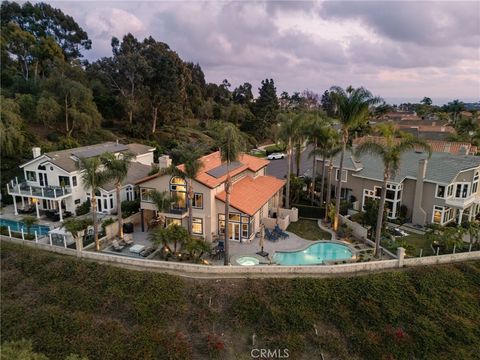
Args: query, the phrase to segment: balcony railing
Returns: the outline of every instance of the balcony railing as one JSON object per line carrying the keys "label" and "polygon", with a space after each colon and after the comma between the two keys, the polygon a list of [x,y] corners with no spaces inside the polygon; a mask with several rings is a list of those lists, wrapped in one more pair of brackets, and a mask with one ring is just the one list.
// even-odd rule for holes
{"label": "balcony railing", "polygon": [[452,197],[445,200],[446,205],[464,209],[470,206],[471,204],[480,202],[480,195],[471,195],[465,198],[456,198]]}
{"label": "balcony railing", "polygon": [[16,183],[12,181],[9,183],[7,183],[7,190],[8,194],[16,196],[22,196],[43,198],[50,199],[56,199],[64,197],[70,195],[71,191],[70,187],[44,186],[46,187],[34,186],[29,185],[24,181]]}
{"label": "balcony railing", "polygon": [[177,215],[182,215],[186,213],[188,209],[179,207],[176,205],[172,205],[169,211],[169,213]]}

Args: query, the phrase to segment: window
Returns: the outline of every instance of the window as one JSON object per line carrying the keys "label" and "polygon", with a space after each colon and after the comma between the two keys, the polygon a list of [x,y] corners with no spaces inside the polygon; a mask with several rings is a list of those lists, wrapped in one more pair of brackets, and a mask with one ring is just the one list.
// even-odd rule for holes
{"label": "window", "polygon": [[77,199],[73,202],[76,204],[80,204],[81,202],[81,200],[79,199]]}
{"label": "window", "polygon": [[180,219],[170,218],[166,218],[166,225],[169,226],[173,224],[180,225],[181,225],[181,221]]}
{"label": "window", "polygon": [[203,233],[203,219],[201,218],[192,218],[192,233],[195,234],[202,235]]}
{"label": "window", "polygon": [[447,197],[451,197],[453,195],[454,185],[452,184],[448,186],[447,189]]}
{"label": "window", "polygon": [[72,184],[74,187],[77,186],[77,178],[78,177],[74,176],[72,178]]}
{"label": "window", "polygon": [[38,168],[38,170],[46,170],[46,169],[45,165],[39,165]]}
{"label": "window", "polygon": [[140,197],[141,201],[148,202],[152,202],[152,199],[150,198],[150,194],[149,194],[151,190],[154,190],[151,188],[140,188]]}
{"label": "window", "polygon": [[107,209],[108,207],[107,203],[107,199],[104,199],[104,208]]}
{"label": "window", "polygon": [[434,206],[433,211],[433,217],[432,222],[434,223],[443,225],[455,219],[456,214],[456,210],[453,208],[438,206]]}
{"label": "window", "polygon": [[59,184],[61,187],[70,186],[70,178],[67,176],[59,176]]}
{"label": "window", "polygon": [[26,179],[29,181],[37,181],[36,172],[32,171],[26,171]]}
{"label": "window", "polygon": [[127,201],[131,201],[134,200],[134,192],[133,187],[129,186],[126,189],[126,197]]}
{"label": "window", "polygon": [[445,186],[441,185],[438,185],[437,183],[436,193],[436,197],[439,198],[444,198],[445,196]]}
{"label": "window", "polygon": [[242,223],[242,238],[248,238],[249,236],[249,224],[247,223]]}
{"label": "window", "polygon": [[203,194],[201,193],[195,193],[192,200],[192,207],[197,208],[203,208]]}
{"label": "window", "polygon": [[471,193],[474,194],[476,194],[478,190],[479,176],[479,171],[475,172],[473,180]]}
{"label": "window", "polygon": [[[347,182],[347,170],[342,170],[342,180],[340,181],[344,182]],[[339,175],[339,169],[336,169],[336,181],[338,181]]]}
{"label": "window", "polygon": [[113,205],[113,198],[110,198],[110,207],[112,210],[114,206]]}
{"label": "window", "polygon": [[442,219],[443,209],[445,208],[438,206],[434,206],[433,217],[433,222],[437,224],[441,224],[442,223]]}
{"label": "window", "polygon": [[170,181],[170,189],[171,195],[175,197],[176,198],[176,202],[173,207],[179,209],[185,209],[186,207],[187,196],[186,195],[186,189],[187,189],[185,180],[179,177],[173,177]]}
{"label": "window", "polygon": [[467,183],[459,183],[456,186],[455,198],[466,198],[468,195],[468,190],[469,184]]}

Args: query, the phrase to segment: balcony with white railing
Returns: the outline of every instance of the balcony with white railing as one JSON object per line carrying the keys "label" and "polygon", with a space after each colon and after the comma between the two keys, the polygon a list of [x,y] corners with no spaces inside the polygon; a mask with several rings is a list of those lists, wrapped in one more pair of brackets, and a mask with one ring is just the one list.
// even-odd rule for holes
{"label": "balcony with white railing", "polygon": [[478,194],[473,194],[469,196],[464,198],[462,198],[450,197],[445,200],[445,204],[452,207],[465,209],[466,208],[475,203],[480,203],[480,195]]}
{"label": "balcony with white railing", "polygon": [[31,186],[25,181],[18,182],[13,180],[9,183],[7,183],[7,191],[9,195],[15,196],[32,197],[44,199],[53,199],[60,200],[69,196],[71,196],[72,192],[70,187],[46,186]]}

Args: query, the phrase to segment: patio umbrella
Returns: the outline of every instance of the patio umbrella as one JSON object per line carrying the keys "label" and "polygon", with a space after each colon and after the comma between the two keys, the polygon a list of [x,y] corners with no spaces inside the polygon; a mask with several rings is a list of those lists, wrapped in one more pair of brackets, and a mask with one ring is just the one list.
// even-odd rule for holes
{"label": "patio umbrella", "polygon": [[260,229],[260,237],[259,242],[261,249],[261,251],[259,252],[257,252],[257,254],[263,257],[267,257],[268,255],[268,253],[264,251],[264,226],[265,225],[261,224]]}

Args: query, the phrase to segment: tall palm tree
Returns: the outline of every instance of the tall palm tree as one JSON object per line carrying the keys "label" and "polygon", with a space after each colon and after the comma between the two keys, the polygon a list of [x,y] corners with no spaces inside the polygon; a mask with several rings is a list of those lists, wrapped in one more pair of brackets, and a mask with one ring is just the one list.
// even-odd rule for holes
{"label": "tall palm tree", "polygon": [[[311,204],[314,205],[314,197],[316,185],[317,171],[317,165],[316,156],[327,141],[330,128],[331,123],[329,121],[324,115],[320,113],[321,114],[314,114],[312,118],[309,122],[305,129],[308,135],[309,142],[313,147],[312,151],[308,155],[313,159],[312,170],[312,181]],[[323,202],[323,188],[324,166],[322,166],[322,171],[321,176],[322,180],[320,200],[320,204],[324,203]],[[325,158],[323,158],[323,165],[325,161]]]}
{"label": "tall palm tree", "polygon": [[225,191],[226,195],[225,202],[225,240],[224,249],[225,253],[224,262],[224,266],[229,264],[228,254],[229,246],[228,247],[229,233],[229,216],[230,196],[232,188],[232,181],[230,175],[229,167],[231,163],[238,160],[240,154],[243,150],[245,146],[244,139],[237,127],[231,123],[226,123],[219,133],[219,145],[222,162],[225,162],[227,167],[227,174],[225,184]]}
{"label": "tall palm tree", "polygon": [[284,143],[286,147],[287,157],[287,174],[286,191],[285,206],[287,209],[290,208],[290,188],[292,165],[292,154],[294,146],[297,140],[302,129],[302,125],[305,120],[305,113],[296,113],[290,112],[286,113],[279,114],[277,118],[280,123],[280,127],[279,136],[280,140]]}
{"label": "tall palm tree", "polygon": [[335,231],[338,229],[342,180],[343,167],[344,163],[344,157],[347,145],[349,141],[349,131],[361,125],[367,120],[369,113],[369,107],[383,101],[378,97],[374,97],[371,92],[362,87],[355,89],[350,86],[345,90],[337,86],[331,87],[331,97],[336,107],[338,117],[341,125],[342,143],[342,147],[339,168],[339,174],[336,189],[335,216],[333,227]]}
{"label": "tall palm tree", "polygon": [[95,247],[98,252],[100,249],[100,245],[98,237],[97,208],[96,194],[100,189],[104,185],[108,182],[109,178],[106,171],[103,169],[103,165],[99,156],[88,158],[80,158],[78,162],[78,166],[81,172],[81,176],[84,188],[88,191],[91,191],[91,201],[92,221],[94,229],[94,235]]}
{"label": "tall palm tree", "polygon": [[200,160],[204,152],[204,148],[192,143],[188,143],[179,147],[177,151],[181,154],[184,161],[182,170],[178,169],[178,167],[172,165],[172,166],[164,171],[165,172],[175,176],[183,178],[187,183],[187,195],[188,219],[188,231],[191,236],[193,229],[193,210],[194,188],[193,181],[197,176],[202,167],[202,163]]}
{"label": "tall palm tree", "polygon": [[400,165],[401,156],[405,153],[419,148],[428,152],[429,156],[431,155],[431,148],[424,140],[405,134],[400,131],[391,123],[378,124],[375,130],[382,138],[377,138],[366,141],[359,145],[355,152],[355,156],[361,156],[365,154],[369,154],[380,157],[384,165],[383,180],[376,227],[375,238],[375,248],[374,255],[378,257],[380,248],[380,242],[387,189],[387,184],[390,179],[394,177]]}
{"label": "tall palm tree", "polygon": [[121,205],[121,199],[120,192],[122,184],[127,177],[129,168],[132,160],[134,156],[132,153],[123,153],[117,157],[115,154],[107,152],[102,155],[101,159],[106,171],[106,175],[109,179],[113,180],[115,184],[116,194],[116,202],[118,222],[118,237],[123,240],[123,221]]}
{"label": "tall palm tree", "polygon": [[[328,211],[330,206],[331,198],[331,188],[333,168],[333,158],[340,152],[342,148],[339,133],[332,129],[330,136],[326,142],[325,142],[323,155],[324,159],[329,158],[329,162],[327,174],[326,202],[325,203],[325,221],[329,220],[328,219]],[[325,167],[325,161],[321,164]],[[323,184],[322,187],[323,190]]]}

